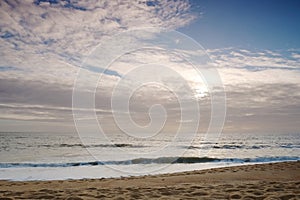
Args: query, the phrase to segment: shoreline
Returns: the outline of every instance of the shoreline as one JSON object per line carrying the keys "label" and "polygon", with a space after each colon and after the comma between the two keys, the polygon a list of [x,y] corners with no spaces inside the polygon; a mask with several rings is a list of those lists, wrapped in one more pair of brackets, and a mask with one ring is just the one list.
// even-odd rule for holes
{"label": "shoreline", "polygon": [[[288,157],[291,159],[283,158],[286,160],[271,157],[268,161],[252,162],[256,160],[239,159],[235,159],[235,161],[231,159],[216,162],[182,163],[179,162],[174,164],[160,165],[163,167],[144,166],[140,164],[120,165],[113,165],[97,164],[101,162],[93,162],[74,163],[26,163],[0,163],[0,180],[17,181],[44,181],[67,180],[94,179],[108,178],[135,177],[149,175],[159,175],[177,173],[195,171],[200,171],[210,169],[248,165],[265,164],[283,162],[293,162],[300,161],[298,157]],[[260,160],[266,158],[259,158]],[[191,159],[188,156],[187,159]]]}
{"label": "shoreline", "polygon": [[22,199],[20,198],[31,199],[94,199],[105,198],[132,199],[151,199],[155,198],[178,199],[186,199],[190,198],[197,199],[294,199],[300,199],[300,161],[292,161],[290,162],[278,162],[262,164],[253,164],[194,171],[181,172],[166,174],[131,177],[93,179],[65,180],[41,181],[14,181],[0,180],[0,198]]}

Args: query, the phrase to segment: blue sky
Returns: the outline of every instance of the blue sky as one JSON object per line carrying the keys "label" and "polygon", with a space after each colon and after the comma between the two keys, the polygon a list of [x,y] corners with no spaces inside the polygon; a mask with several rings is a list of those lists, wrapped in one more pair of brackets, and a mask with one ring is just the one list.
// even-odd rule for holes
{"label": "blue sky", "polygon": [[236,47],[254,49],[282,49],[299,48],[300,44],[300,10],[300,1],[294,0],[271,0],[253,0],[249,1],[237,0],[195,0],[190,2],[192,3],[194,12],[201,12],[202,16],[187,26],[179,29],[179,30],[195,39],[206,48],[213,48]]}

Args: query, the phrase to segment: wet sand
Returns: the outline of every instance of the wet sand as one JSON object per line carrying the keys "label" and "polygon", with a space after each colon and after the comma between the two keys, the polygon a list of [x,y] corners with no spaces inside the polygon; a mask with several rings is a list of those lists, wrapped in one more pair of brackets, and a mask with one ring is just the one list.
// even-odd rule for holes
{"label": "wet sand", "polygon": [[187,172],[159,175],[137,177],[106,179],[93,179],[75,180],[53,181],[30,181],[26,182],[0,181],[0,199],[78,199],[175,199],[264,199],[268,200],[275,199],[283,200],[294,199],[300,199],[300,161],[296,162],[288,162],[238,166],[239,167],[230,167],[198,171]]}

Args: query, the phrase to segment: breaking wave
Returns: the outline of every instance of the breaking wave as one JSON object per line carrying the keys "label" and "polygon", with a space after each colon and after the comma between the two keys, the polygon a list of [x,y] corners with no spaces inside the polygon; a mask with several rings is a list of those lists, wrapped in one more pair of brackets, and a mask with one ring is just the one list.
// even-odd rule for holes
{"label": "breaking wave", "polygon": [[204,163],[213,162],[236,163],[258,163],[269,162],[292,161],[299,161],[300,157],[269,157],[247,158],[224,158],[198,157],[160,157],[158,158],[138,158],[129,160],[117,161],[99,161],[81,162],[59,163],[0,163],[0,168],[32,168],[36,167],[47,168],[72,167],[81,166],[87,166],[108,165],[124,165],[147,164],[183,164]]}

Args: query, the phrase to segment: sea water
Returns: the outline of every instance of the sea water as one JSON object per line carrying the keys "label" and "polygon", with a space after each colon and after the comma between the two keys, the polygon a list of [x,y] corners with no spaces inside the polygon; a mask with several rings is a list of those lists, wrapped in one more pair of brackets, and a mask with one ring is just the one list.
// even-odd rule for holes
{"label": "sea water", "polygon": [[[0,179],[17,180],[54,180],[116,177],[168,173],[213,168],[217,167],[270,162],[291,161],[295,161],[300,160],[300,134],[296,133],[285,134],[249,133],[221,134],[220,137],[212,142],[206,141],[202,135],[196,135],[194,139],[189,143],[179,140],[175,142],[171,139],[175,136],[166,134],[156,138],[141,139],[120,134],[113,134],[103,140],[99,140],[99,138],[90,138],[90,143],[83,142],[77,134],[47,133],[9,132],[0,132]],[[169,143],[172,143],[172,149],[165,150]]]}

